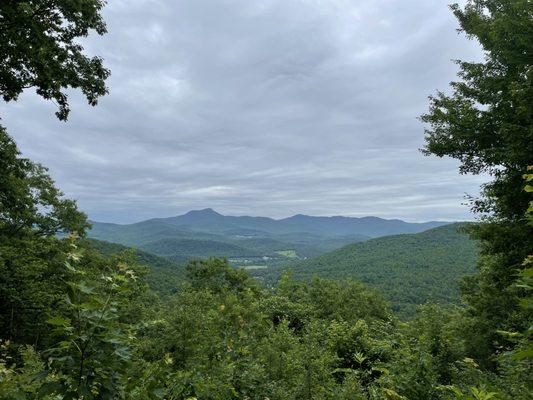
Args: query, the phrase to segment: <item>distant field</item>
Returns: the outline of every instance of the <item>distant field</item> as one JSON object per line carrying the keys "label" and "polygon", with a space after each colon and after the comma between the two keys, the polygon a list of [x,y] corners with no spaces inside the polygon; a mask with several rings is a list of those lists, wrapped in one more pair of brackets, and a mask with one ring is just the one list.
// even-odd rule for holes
{"label": "distant field", "polygon": [[277,254],[284,256],[288,258],[298,258],[298,256],[295,250],[283,250],[279,251],[276,251]]}
{"label": "distant field", "polygon": [[269,267],[266,265],[249,265],[247,266],[240,266],[237,268],[242,268],[248,270],[254,270],[265,269]]}

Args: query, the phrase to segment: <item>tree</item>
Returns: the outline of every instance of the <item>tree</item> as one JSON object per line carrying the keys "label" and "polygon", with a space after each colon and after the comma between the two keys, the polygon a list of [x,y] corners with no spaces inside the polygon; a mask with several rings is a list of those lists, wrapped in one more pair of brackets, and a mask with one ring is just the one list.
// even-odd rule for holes
{"label": "tree", "polygon": [[202,288],[211,290],[215,292],[221,292],[229,290],[237,293],[250,290],[256,293],[259,292],[259,287],[256,281],[252,279],[244,269],[236,269],[232,268],[226,259],[211,258],[206,260],[192,260],[187,266],[187,277],[193,287],[198,289]]}
{"label": "tree", "polygon": [[425,153],[440,156],[449,156],[461,161],[460,172],[476,174],[486,173],[493,177],[492,181],[483,185],[481,197],[472,201],[473,210],[482,215],[483,223],[471,229],[473,236],[481,241],[481,252],[478,275],[463,282],[463,294],[479,324],[478,336],[485,336],[484,346],[476,345],[476,355],[486,360],[498,346],[506,345],[496,333],[497,329],[522,330],[527,324],[527,317],[518,305],[520,289],[514,285],[517,274],[523,267],[522,262],[533,249],[533,233],[524,216],[531,196],[523,190],[522,176],[533,161],[533,127],[532,122],[533,100],[533,3],[527,0],[469,0],[463,8],[456,4],[451,7],[460,24],[461,30],[470,38],[478,39],[486,57],[483,62],[470,62],[458,61],[460,81],[451,83],[451,95],[440,92],[430,99],[430,111],[421,118],[427,124]]}
{"label": "tree", "polygon": [[88,35],[92,29],[102,36],[106,31],[106,26],[100,14],[106,0],[3,0],[0,4],[0,94],[6,102],[16,100],[25,88],[35,87],[38,95],[48,100],[52,100],[58,106],[57,117],[61,120],[66,120],[70,110],[65,89],[70,88],[81,89],[90,105],[96,105],[99,97],[107,93],[105,82],[110,73],[103,65],[101,57],[90,58],[83,53],[83,48],[77,39]]}
{"label": "tree", "polygon": [[532,123],[533,103],[533,44],[531,40],[533,36],[533,4],[526,0],[470,0],[463,10],[456,4],[451,7],[461,26],[461,30],[471,38],[477,39],[485,52],[485,62],[468,62],[458,61],[461,81],[451,83],[452,95],[441,92],[431,99],[430,113],[422,116],[422,120],[430,124],[430,129],[426,129],[426,142],[425,153],[440,156],[450,156],[461,161],[460,172],[478,174],[484,172],[494,176],[494,181],[483,186],[484,197],[474,202],[474,210],[481,212],[490,212],[500,220],[523,221],[529,198],[523,191],[522,177],[533,158],[533,127]]}
{"label": "tree", "polygon": [[41,335],[45,317],[43,310],[52,307],[63,293],[65,269],[63,265],[66,255],[65,245],[57,236],[74,232],[83,235],[85,229],[89,226],[85,214],[77,210],[75,202],[64,198],[61,193],[54,185],[45,168],[21,156],[14,142],[0,125],[0,304],[0,334],[4,337],[18,340],[22,343],[35,344]]}
{"label": "tree", "polygon": [[[53,327],[53,333],[57,340],[56,346],[46,350],[51,373],[59,378],[54,383],[43,383],[41,393],[57,393],[66,399],[102,399],[121,398],[127,381],[127,371],[132,356],[130,347],[133,337],[133,327],[124,321],[125,313],[133,297],[141,293],[138,289],[136,272],[118,259],[111,263],[104,262],[95,254],[89,253],[89,257],[96,257],[97,271],[85,270],[79,262],[83,257],[79,255],[75,237],[70,237],[71,252],[65,266],[69,272],[66,295],[63,300],[61,306],[47,312],[53,315],[47,322]],[[102,274],[98,280],[90,275]],[[138,312],[137,317],[143,318]]]}
{"label": "tree", "polygon": [[28,234],[45,236],[49,237],[60,233],[77,232],[81,235],[88,226],[86,215],[77,210],[75,202],[64,198],[62,193],[54,186],[54,182],[47,173],[46,168],[27,159],[22,157],[14,141],[6,132],[4,128],[0,126],[0,235],[13,237]]}
{"label": "tree", "polygon": [[[41,345],[44,334],[49,332],[44,323],[47,311],[55,307],[64,295],[66,271],[63,265],[67,256],[66,243],[59,237],[74,233],[81,236],[89,225],[85,214],[78,210],[74,201],[64,198],[48,174],[46,168],[22,157],[15,143],[0,125],[0,305],[0,336],[20,344]],[[99,57],[87,58],[77,39],[87,36],[91,29],[102,35],[107,30],[100,14],[105,0],[7,0],[0,2],[0,94],[6,102],[15,101],[24,89],[34,87],[42,98],[54,101],[58,107],[57,115],[60,120],[66,120],[69,112],[66,89],[71,88],[80,89],[91,105],[95,105],[99,96],[106,94],[105,80],[109,75]]]}

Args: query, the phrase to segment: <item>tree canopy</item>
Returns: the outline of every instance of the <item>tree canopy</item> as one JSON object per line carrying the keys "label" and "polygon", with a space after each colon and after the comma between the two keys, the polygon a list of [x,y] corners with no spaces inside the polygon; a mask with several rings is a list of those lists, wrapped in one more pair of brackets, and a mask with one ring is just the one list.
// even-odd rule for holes
{"label": "tree canopy", "polygon": [[47,100],[51,100],[58,106],[57,117],[61,120],[66,120],[70,110],[66,88],[80,89],[91,105],[96,105],[99,97],[107,93],[105,82],[110,73],[103,65],[102,59],[96,56],[90,57],[85,54],[79,39],[87,36],[91,30],[101,35],[106,32],[106,26],[100,12],[106,2],[105,0],[3,0],[0,5],[0,94],[6,102],[16,100],[24,89],[35,87],[37,94]]}
{"label": "tree canopy", "polygon": [[484,50],[485,60],[481,62],[456,61],[460,68],[459,76],[461,80],[451,83],[452,94],[438,92],[431,100],[430,111],[421,118],[430,125],[426,132],[426,154],[452,157],[461,161],[461,173],[488,173],[494,177],[494,181],[484,185],[483,197],[474,203],[475,211],[488,212],[498,218],[513,220],[523,220],[529,197],[523,190],[522,176],[533,161],[533,65],[533,23],[533,4],[526,0],[470,0],[463,9],[458,4],[452,5],[452,9],[460,24],[461,30],[469,37],[478,41]]}
{"label": "tree canopy", "polygon": [[22,157],[15,143],[2,126],[0,126],[0,195],[0,235],[19,236],[26,234],[34,234],[38,236],[51,236],[61,233],[67,233],[76,232],[81,235],[88,226],[85,214],[77,210],[75,202],[69,199],[64,198],[62,193],[54,186],[54,182],[47,173],[46,168],[26,158]]}

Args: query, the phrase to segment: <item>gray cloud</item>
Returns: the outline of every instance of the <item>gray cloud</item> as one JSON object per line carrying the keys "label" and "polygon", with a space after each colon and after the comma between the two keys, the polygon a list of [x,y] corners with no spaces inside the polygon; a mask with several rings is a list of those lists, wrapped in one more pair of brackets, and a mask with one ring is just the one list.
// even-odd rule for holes
{"label": "gray cloud", "polygon": [[483,177],[459,176],[455,161],[424,157],[417,151],[423,144],[423,125],[415,118],[427,110],[427,96],[437,89],[445,89],[458,71],[450,59],[479,59],[479,47],[456,33],[457,24],[443,0],[351,0],[260,0],[256,1],[206,0],[173,1],[151,0],[113,0],[104,11],[110,33],[104,37],[92,36],[85,41],[86,51],[103,56],[113,75],[109,80],[110,92],[95,109],[86,105],[79,94],[71,93],[72,113],[67,125],[54,119],[54,107],[28,92],[16,103],[1,106],[4,124],[17,140],[24,154],[48,166],[58,185],[94,219],[123,222],[180,213],[193,208],[212,207],[223,213],[282,217],[297,213],[321,215],[373,215],[414,220],[472,218],[463,202],[464,193],[476,194]]}

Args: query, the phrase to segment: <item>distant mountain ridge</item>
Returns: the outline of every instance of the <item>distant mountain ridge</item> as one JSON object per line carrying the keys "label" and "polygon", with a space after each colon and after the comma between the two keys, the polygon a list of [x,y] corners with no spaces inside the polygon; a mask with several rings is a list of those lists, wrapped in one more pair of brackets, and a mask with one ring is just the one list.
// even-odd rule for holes
{"label": "distant mountain ridge", "polygon": [[451,222],[433,221],[418,223],[411,223],[396,219],[385,219],[371,216],[367,217],[321,216],[311,216],[300,214],[281,219],[275,219],[267,217],[235,216],[225,216],[210,208],[199,210],[193,210],[179,216],[164,218],[156,218],[148,221],[158,221],[195,230],[211,232],[222,232],[236,229],[265,232],[272,234],[281,234],[303,232],[331,236],[351,235],[358,234],[373,237],[404,233],[415,233],[447,224]]}
{"label": "distant mountain ridge", "polygon": [[87,234],[92,238],[138,248],[173,260],[184,261],[194,258],[203,258],[213,256],[232,258],[237,266],[267,262],[283,262],[288,251],[294,251],[298,258],[313,257],[349,244],[364,241],[372,238],[396,234],[421,232],[448,223],[442,222],[410,223],[399,220],[390,220],[373,217],[358,218],[337,216],[331,217],[316,217],[299,214],[283,219],[274,219],[266,217],[236,216],[226,216],[208,208],[201,210],[193,210],[178,216],[166,218],[155,218],[130,224],[118,224],[98,222],[92,222],[93,227]]}

